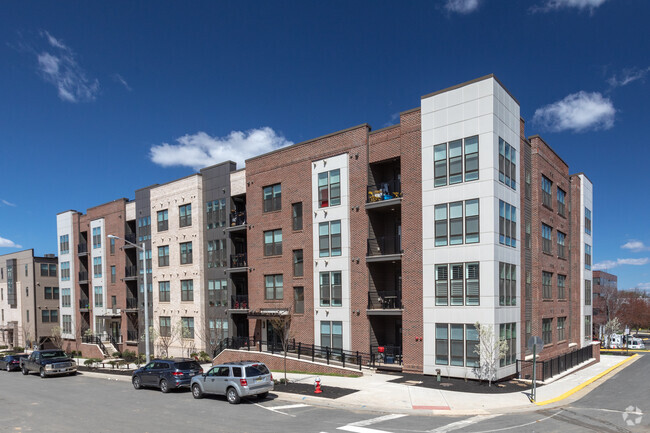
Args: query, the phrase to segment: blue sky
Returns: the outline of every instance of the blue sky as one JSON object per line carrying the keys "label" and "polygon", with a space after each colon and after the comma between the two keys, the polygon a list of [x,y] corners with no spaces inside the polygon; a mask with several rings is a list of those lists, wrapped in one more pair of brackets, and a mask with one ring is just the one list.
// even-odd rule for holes
{"label": "blue sky", "polygon": [[4,2],[0,18],[0,254],[33,247],[37,255],[56,252],[56,214],[69,209],[82,210],[121,197],[133,198],[135,189],[185,176],[199,167],[228,158],[238,161],[289,143],[295,143],[366,122],[376,129],[395,123],[398,112],[419,106],[419,96],[493,72],[520,102],[528,136],[539,133],[576,172],[585,172],[594,184],[594,261],[619,276],[619,288],[650,288],[649,170],[648,123],[650,116],[650,34],[647,30],[650,4],[647,0],[436,0],[402,2],[362,1],[208,2],[105,2]]}

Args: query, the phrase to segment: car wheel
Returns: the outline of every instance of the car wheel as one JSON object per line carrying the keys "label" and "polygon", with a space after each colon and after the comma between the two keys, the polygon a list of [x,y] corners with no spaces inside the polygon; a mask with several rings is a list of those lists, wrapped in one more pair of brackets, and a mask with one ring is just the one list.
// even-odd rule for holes
{"label": "car wheel", "polygon": [[164,378],[160,383],[160,388],[161,392],[166,393],[170,392],[169,391],[168,383]]}
{"label": "car wheel", "polygon": [[232,387],[228,388],[228,389],[226,394],[228,402],[231,404],[238,404],[241,400],[235,388]]}
{"label": "car wheel", "polygon": [[22,369],[22,371],[21,369],[23,375],[28,375],[29,372],[28,371],[24,366]]}
{"label": "car wheel", "polygon": [[7,364],[6,367],[6,371],[9,372],[11,371],[11,368],[9,364]]}
{"label": "car wheel", "polygon": [[46,378],[45,368],[41,368],[39,374],[40,372],[40,377],[42,378]]}
{"label": "car wheel", "polygon": [[194,384],[192,387],[192,394],[195,399],[199,399],[203,397],[203,393],[199,385],[198,384]]}
{"label": "car wheel", "polygon": [[258,394],[258,399],[263,399],[267,398],[269,393],[267,392],[269,391]]}
{"label": "car wheel", "polygon": [[140,377],[136,376],[135,376],[132,381],[132,383],[135,389],[137,390],[142,388],[141,380]]}
{"label": "car wheel", "polygon": [[74,376],[78,373],[75,371],[70,373],[69,372],[69,376]]}

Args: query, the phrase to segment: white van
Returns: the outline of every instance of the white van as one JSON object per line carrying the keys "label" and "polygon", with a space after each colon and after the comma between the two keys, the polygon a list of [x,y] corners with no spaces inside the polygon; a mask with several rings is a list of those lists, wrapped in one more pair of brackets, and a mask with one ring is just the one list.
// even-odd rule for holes
{"label": "white van", "polygon": [[628,341],[627,348],[630,349],[645,349],[645,345],[642,339],[640,338],[632,337],[628,337]]}

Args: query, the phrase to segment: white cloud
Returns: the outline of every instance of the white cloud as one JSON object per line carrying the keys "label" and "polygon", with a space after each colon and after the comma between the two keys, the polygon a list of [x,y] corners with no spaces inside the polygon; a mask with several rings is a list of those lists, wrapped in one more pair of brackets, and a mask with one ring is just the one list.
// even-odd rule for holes
{"label": "white cloud", "polygon": [[595,130],[606,129],[610,129],[614,124],[614,119],[616,111],[611,100],[603,97],[599,92],[590,93],[582,91],[569,95],[561,100],[540,108],[536,110],[533,118],[533,122],[552,131],[557,132],[568,130],[579,132],[585,131],[591,129]]}
{"label": "white cloud", "polygon": [[11,248],[22,248],[22,246],[14,243],[14,242],[8,239],[2,238],[4,237],[0,237],[0,247]]}
{"label": "white cloud", "polygon": [[647,283],[639,283],[634,287],[643,290],[650,290],[650,282],[645,282]]}
{"label": "white cloud", "polygon": [[621,248],[630,250],[634,252],[639,252],[646,251],[650,250],[650,247],[645,246],[643,242],[634,240],[631,240],[621,246]]}
{"label": "white cloud", "polygon": [[625,265],[642,266],[650,263],[650,258],[626,259],[620,259],[620,258],[614,261],[610,260],[601,262],[593,265],[593,270],[604,270],[611,269],[620,265]]}
{"label": "white cloud", "polygon": [[464,14],[468,14],[477,10],[480,4],[480,0],[447,0],[444,6],[445,9],[450,12],[454,12]]}
{"label": "white cloud", "polygon": [[539,11],[541,12],[545,12],[553,10],[566,9],[573,8],[581,10],[587,9],[591,11],[600,6],[608,0],[547,0],[540,6],[536,6],[531,9],[535,12]]}
{"label": "white cloud", "polygon": [[608,79],[608,82],[612,88],[624,86],[638,80],[643,80],[650,71],[650,67],[647,68],[643,69],[636,68],[626,69],[618,76],[614,75]]}
{"label": "white cloud", "polygon": [[7,201],[3,199],[3,200],[0,201],[5,205],[12,207],[16,207],[17,205],[13,203]]}
{"label": "white cloud", "polygon": [[114,74],[113,76],[114,80],[123,85],[128,91],[132,91],[132,89],[123,77],[119,74]]}
{"label": "white cloud", "polygon": [[75,58],[74,52],[59,40],[55,38],[46,31],[41,33],[47,40],[52,49],[45,50],[37,54],[38,68],[41,75],[46,81],[51,83],[57,88],[59,98],[68,102],[85,102],[94,100],[99,90],[99,83],[97,79],[88,79],[85,72],[79,65]]}
{"label": "white cloud", "polygon": [[399,123],[400,119],[400,112],[396,112],[396,113],[391,114],[391,118],[389,122],[384,123],[383,127],[388,127],[396,124]]}
{"label": "white cloud", "polygon": [[213,137],[204,132],[200,132],[190,135],[186,135],[176,139],[177,144],[164,144],[151,146],[150,157],[153,162],[165,167],[172,166],[187,166],[197,170],[204,167],[228,160],[234,161],[242,167],[247,159],[294,143],[277,134],[271,127],[264,127],[245,131],[233,131],[224,137]]}

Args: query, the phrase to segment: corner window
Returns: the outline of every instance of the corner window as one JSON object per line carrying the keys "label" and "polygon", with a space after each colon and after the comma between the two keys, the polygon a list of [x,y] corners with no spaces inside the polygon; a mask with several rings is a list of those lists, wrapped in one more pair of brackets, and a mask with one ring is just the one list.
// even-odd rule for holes
{"label": "corner window", "polygon": [[585,229],[585,233],[591,235],[592,225],[592,215],[591,211],[587,208],[585,208],[585,214],[584,221]]}
{"label": "corner window", "polygon": [[336,169],[328,172],[318,173],[318,192],[319,208],[340,205],[341,201],[340,190],[340,169]]}
{"label": "corner window", "polygon": [[515,147],[513,147],[500,137],[499,138],[499,181],[516,190],[516,168],[517,164]]}
{"label": "corner window", "polygon": [[277,184],[269,186],[263,188],[263,212],[270,212],[274,211],[281,210],[281,184]]}
{"label": "corner window", "polygon": [[517,232],[516,223],[516,207],[500,200],[499,203],[499,243],[507,246],[516,247],[516,236]]}

